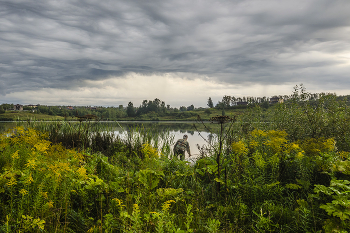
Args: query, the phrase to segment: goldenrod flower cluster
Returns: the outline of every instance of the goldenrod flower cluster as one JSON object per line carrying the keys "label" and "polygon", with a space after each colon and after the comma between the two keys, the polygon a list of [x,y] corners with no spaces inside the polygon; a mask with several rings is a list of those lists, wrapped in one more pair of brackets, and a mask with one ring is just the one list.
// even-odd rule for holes
{"label": "goldenrod flower cluster", "polygon": [[231,144],[231,147],[234,153],[239,154],[244,154],[248,153],[248,149],[249,150],[247,146],[243,141],[238,141],[240,142],[235,142]]}
{"label": "goldenrod flower cluster", "polygon": [[[307,155],[310,156],[318,156],[323,153],[328,153],[335,152],[336,150],[335,142],[333,138],[326,139],[322,138],[314,139],[314,138],[296,141],[297,142],[290,142],[287,138],[288,134],[284,131],[277,131],[273,130],[265,131],[256,129],[251,132],[251,138],[247,141],[240,141],[232,143],[231,146],[233,153],[240,155],[247,155],[248,152],[252,153],[256,161],[259,166],[263,166],[264,162],[264,157],[266,160],[268,156],[271,160],[273,156],[278,156],[272,160],[278,161],[276,159],[280,158],[284,156],[291,157],[301,160]],[[339,155],[342,157],[348,157],[346,152]]]}
{"label": "goldenrod flower cluster", "polygon": [[147,143],[142,145],[142,149],[141,150],[143,154],[144,154],[146,159],[151,158],[149,159],[154,158],[159,158],[159,154],[157,148],[152,147],[152,146]]}
{"label": "goldenrod flower cluster", "polygon": [[175,201],[173,200],[169,200],[165,202],[162,206],[163,213],[164,212],[170,211],[169,210],[171,203],[175,203]]}
{"label": "goldenrod flower cluster", "polygon": [[[6,163],[3,167],[4,173],[0,174],[0,187],[6,187],[0,191],[5,193],[4,195],[11,196],[12,203],[19,203],[11,205],[20,208],[16,211],[25,211],[32,216],[44,216],[49,209],[56,208],[65,200],[65,193],[63,188],[72,186],[76,183],[80,184],[89,178],[90,175],[85,166],[84,155],[74,150],[68,150],[60,145],[53,145],[47,139],[47,135],[32,128],[17,127],[0,136],[0,148],[2,157]],[[44,226],[45,222],[41,222],[40,228]]]}

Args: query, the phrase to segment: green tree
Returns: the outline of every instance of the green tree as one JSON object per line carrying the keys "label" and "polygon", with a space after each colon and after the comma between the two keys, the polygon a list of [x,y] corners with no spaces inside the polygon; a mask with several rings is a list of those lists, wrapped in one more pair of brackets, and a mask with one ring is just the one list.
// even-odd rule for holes
{"label": "green tree", "polygon": [[214,107],[213,102],[211,98],[212,97],[209,97],[208,102],[207,104],[209,108],[213,108]]}
{"label": "green tree", "polygon": [[191,111],[194,110],[194,105],[193,104],[187,107],[187,111]]}
{"label": "green tree", "polygon": [[226,108],[230,107],[231,97],[232,96],[226,96],[226,95],[222,98],[222,102],[225,108]]}
{"label": "green tree", "polygon": [[5,110],[9,110],[14,108],[14,105],[12,104],[8,104],[4,103],[6,104],[2,104],[3,109]]}
{"label": "green tree", "polygon": [[181,106],[180,109],[180,111],[186,111],[188,109],[184,106]]}
{"label": "green tree", "polygon": [[129,102],[127,107],[126,112],[129,118],[130,117],[134,117],[136,114],[135,109],[132,102]]}
{"label": "green tree", "polygon": [[1,105],[0,107],[0,114],[6,113],[5,112],[5,111]]}

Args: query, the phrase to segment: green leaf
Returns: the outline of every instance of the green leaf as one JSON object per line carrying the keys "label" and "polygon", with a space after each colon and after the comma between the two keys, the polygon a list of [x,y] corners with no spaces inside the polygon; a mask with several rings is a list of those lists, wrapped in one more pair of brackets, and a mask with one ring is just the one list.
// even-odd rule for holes
{"label": "green leaf", "polygon": [[216,178],[214,180],[219,183],[224,184],[225,184],[224,181],[220,180],[222,179]]}

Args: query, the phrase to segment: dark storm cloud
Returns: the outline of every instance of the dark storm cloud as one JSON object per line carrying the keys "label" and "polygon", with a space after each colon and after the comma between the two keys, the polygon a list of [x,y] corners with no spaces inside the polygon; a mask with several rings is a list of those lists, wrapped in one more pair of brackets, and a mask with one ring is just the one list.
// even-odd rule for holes
{"label": "dark storm cloud", "polygon": [[264,1],[184,1],[179,0],[169,1],[100,1],[64,0],[60,1],[38,0],[34,1],[18,0],[0,0],[0,95],[23,90],[34,90],[40,88],[54,88],[71,89],[88,84],[84,80],[101,80],[111,76],[121,77],[129,72],[148,74],[154,73],[181,72],[205,75],[229,83],[251,82],[265,84],[282,84],[286,82],[298,82],[304,79],[315,83],[330,82],[348,85],[349,62],[350,33],[350,2],[346,0],[340,1],[333,0],[287,1],[268,0]]}

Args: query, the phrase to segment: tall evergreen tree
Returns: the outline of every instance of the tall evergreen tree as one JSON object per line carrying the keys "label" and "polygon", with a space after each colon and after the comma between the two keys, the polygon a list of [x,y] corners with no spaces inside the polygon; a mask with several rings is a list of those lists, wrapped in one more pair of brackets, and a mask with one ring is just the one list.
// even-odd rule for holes
{"label": "tall evergreen tree", "polygon": [[209,97],[208,102],[207,104],[209,108],[213,108],[214,107],[213,102],[211,98],[212,97]]}
{"label": "tall evergreen tree", "polygon": [[129,101],[128,106],[126,110],[128,117],[132,117],[135,116],[135,110],[133,106],[133,104],[134,103],[130,102]]}

